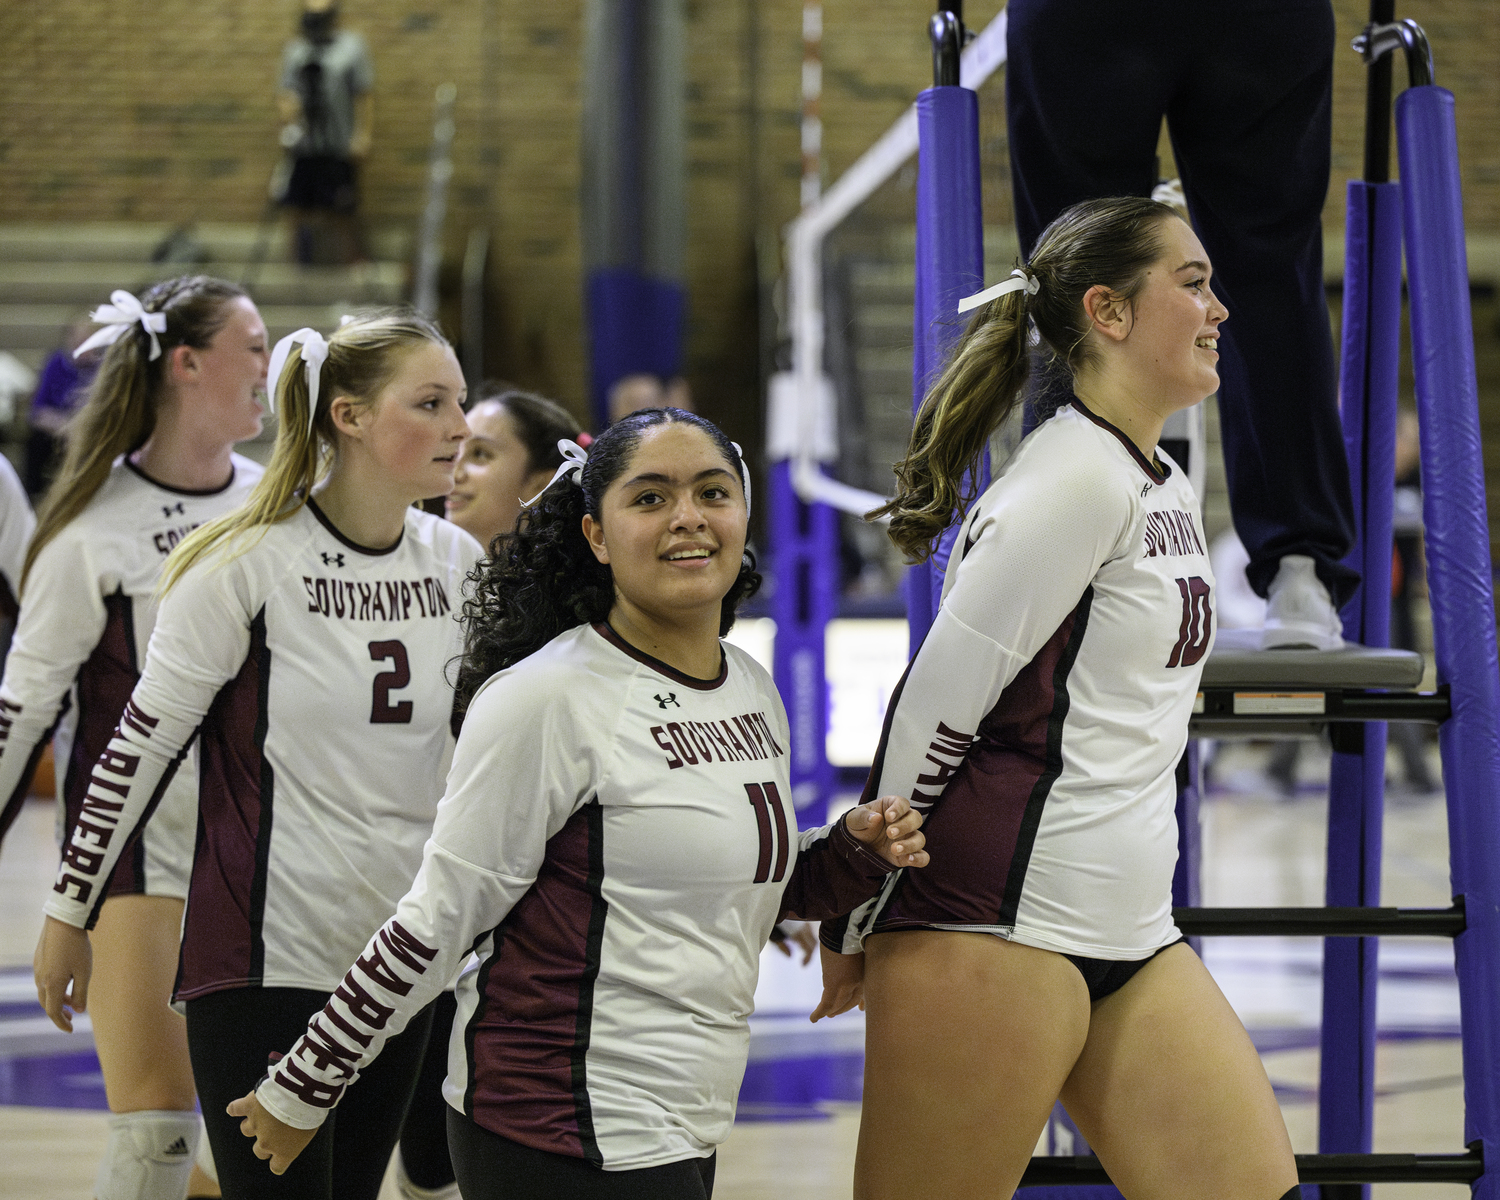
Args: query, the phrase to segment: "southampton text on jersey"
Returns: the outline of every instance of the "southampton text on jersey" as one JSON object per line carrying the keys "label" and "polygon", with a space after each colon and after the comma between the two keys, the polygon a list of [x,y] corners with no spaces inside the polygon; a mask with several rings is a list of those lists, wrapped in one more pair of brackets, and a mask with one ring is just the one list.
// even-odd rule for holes
{"label": "southampton text on jersey", "polygon": [[1190,514],[1182,510],[1149,511],[1146,515],[1145,542],[1145,553],[1147,557],[1174,555],[1202,555],[1206,553],[1197,533],[1195,524]]}
{"label": "southampton text on jersey", "polygon": [[664,752],[669,769],[718,762],[736,762],[774,758],[786,754],[773,735],[764,712],[754,712],[715,721],[683,721],[654,726],[650,730],[651,736]]}
{"label": "southampton text on jersey", "polygon": [[429,576],[419,579],[366,583],[304,575],[302,579],[308,598],[307,611],[337,620],[382,621],[406,620],[413,615],[421,617],[447,617],[451,611],[444,584]]}

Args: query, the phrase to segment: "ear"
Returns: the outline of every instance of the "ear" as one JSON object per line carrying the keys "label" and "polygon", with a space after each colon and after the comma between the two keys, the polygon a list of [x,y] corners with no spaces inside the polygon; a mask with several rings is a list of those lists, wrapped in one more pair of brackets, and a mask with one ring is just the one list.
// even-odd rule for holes
{"label": "ear", "polygon": [[369,424],[369,405],[361,404],[344,395],[335,395],[329,405],[329,411],[333,426],[336,431],[352,438],[362,439]]}
{"label": "ear", "polygon": [[195,379],[199,372],[200,366],[196,353],[192,347],[180,344],[167,351],[167,360],[164,373],[173,384],[180,385]]}
{"label": "ear", "polygon": [[1128,302],[1103,285],[1094,285],[1083,296],[1082,303],[1093,330],[1115,342],[1121,342],[1127,337],[1133,324],[1133,313]]}
{"label": "ear", "polygon": [[602,524],[594,519],[590,514],[585,514],[582,519],[582,530],[596,558],[600,563],[608,565],[610,561],[608,549],[605,540]]}

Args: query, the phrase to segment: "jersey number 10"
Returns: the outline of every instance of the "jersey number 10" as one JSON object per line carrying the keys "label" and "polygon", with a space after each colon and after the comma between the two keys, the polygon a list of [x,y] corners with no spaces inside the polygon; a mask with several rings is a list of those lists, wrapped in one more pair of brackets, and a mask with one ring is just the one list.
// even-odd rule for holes
{"label": "jersey number 10", "polygon": [[[778,790],[774,781],[761,784],[745,784],[749,802],[755,811],[759,833],[759,857],[754,883],[781,882],[784,878],[789,855],[788,823]],[[773,850],[775,854],[774,876],[771,871]],[[773,816],[775,829],[773,834],[772,826]]]}
{"label": "jersey number 10", "polygon": [[1179,634],[1166,666],[1170,668],[1195,666],[1203,657],[1211,640],[1213,615],[1210,585],[1200,577],[1179,578],[1175,581],[1181,595],[1183,608]]}

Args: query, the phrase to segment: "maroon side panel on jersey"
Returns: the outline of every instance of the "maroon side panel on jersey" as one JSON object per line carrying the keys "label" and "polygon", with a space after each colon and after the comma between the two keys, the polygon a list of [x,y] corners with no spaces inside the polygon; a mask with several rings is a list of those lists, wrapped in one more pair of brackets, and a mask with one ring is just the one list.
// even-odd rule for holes
{"label": "maroon side panel on jersey", "polygon": [[[120,589],[104,599],[107,617],[102,637],[79,671],[76,682],[78,701],[76,732],[65,771],[63,793],[67,824],[70,831],[79,819],[93,767],[107,747],[139,677],[131,598]],[[145,893],[145,855],[140,826],[128,839],[107,886],[107,896]]]}
{"label": "maroon side panel on jersey", "polygon": [[980,723],[977,739],[922,826],[932,862],[924,870],[904,872],[875,926],[875,931],[925,927],[936,924],[1013,925],[1025,874],[1047,797],[1062,768],[1061,739],[1069,702],[1066,682],[1085,632],[1092,595],[1092,587],[1038,653],[1002,693],[998,702]]}
{"label": "maroon side panel on jersey", "polygon": [[224,989],[259,985],[263,977],[264,949],[262,930],[275,784],[263,751],[267,728],[267,698],[271,664],[263,609],[252,620],[249,652],[239,673],[221,689],[199,729],[200,783],[198,831],[174,999],[185,1000]]}
{"label": "maroon side panel on jersey", "polygon": [[607,905],[601,894],[603,875],[603,816],[596,801],[581,808],[550,841],[537,879],[494,933],[495,948],[479,979],[480,1002],[466,1030],[470,1075],[464,1110],[478,1125],[521,1144],[602,1164],[593,1128],[586,1069],[592,1018],[593,990],[598,971]]}

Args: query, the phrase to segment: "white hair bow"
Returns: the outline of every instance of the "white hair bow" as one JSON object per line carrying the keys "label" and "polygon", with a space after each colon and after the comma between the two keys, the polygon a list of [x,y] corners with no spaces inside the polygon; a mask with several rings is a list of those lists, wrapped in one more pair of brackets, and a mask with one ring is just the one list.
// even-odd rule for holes
{"label": "white hair bow", "polygon": [[166,331],[167,321],[165,313],[147,311],[136,296],[126,290],[116,290],[111,293],[111,303],[96,308],[90,316],[93,321],[105,326],[93,334],[74,351],[75,358],[101,346],[111,345],[133,326],[139,323],[150,339],[149,361],[153,361],[162,355],[157,333]]}
{"label": "white hair bow", "polygon": [[587,452],[575,442],[569,439],[559,439],[556,446],[564,458],[553,476],[540,492],[528,500],[522,501],[523,508],[533,507],[549,489],[560,480],[566,477],[575,485],[581,486],[581,479],[584,465],[587,460]]}
{"label": "white hair bow", "polygon": [[743,451],[738,443],[730,442],[740,460],[740,468],[744,489],[748,516],[751,510],[752,493],[749,468],[744,459]]}
{"label": "white hair bow", "polygon": [[1007,293],[1023,290],[1029,295],[1035,295],[1039,290],[1039,278],[1023,269],[1016,269],[1011,272],[1011,278],[990,288],[959,300],[957,311],[961,314],[981,306]]}
{"label": "white hair bow", "polygon": [[275,394],[284,366],[294,344],[301,344],[301,355],[306,373],[309,395],[308,433],[313,429],[320,390],[321,369],[329,354],[329,344],[320,332],[308,326],[280,338],[273,350],[268,370],[268,399],[272,413],[276,411]]}

